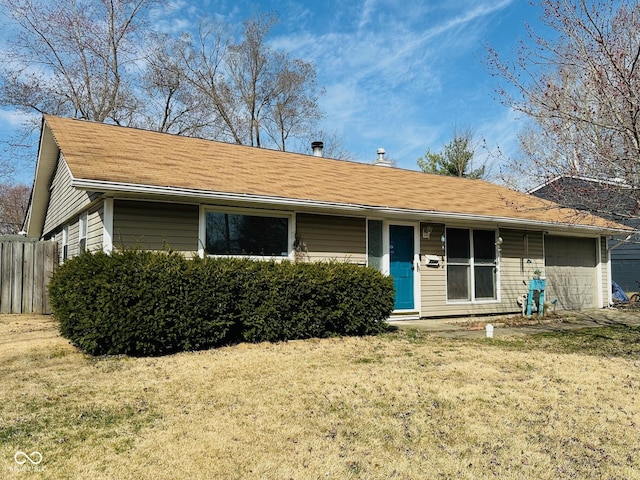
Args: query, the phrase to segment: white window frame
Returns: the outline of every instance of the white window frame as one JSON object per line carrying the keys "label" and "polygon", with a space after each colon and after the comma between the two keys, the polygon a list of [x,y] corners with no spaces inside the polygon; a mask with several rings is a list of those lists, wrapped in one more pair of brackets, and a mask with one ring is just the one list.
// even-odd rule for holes
{"label": "white window frame", "polygon": [[82,253],[82,252],[87,250],[87,245],[88,223],[88,212],[84,212],[80,215],[79,220],[78,247],[78,253]]}
{"label": "white window frame", "polygon": [[369,252],[369,238],[370,234],[369,223],[371,221],[375,221],[380,222],[381,228],[381,248],[382,252],[380,259],[380,264],[378,270],[383,273],[388,274],[388,267],[384,266],[388,264],[388,258],[384,258],[386,254],[388,256],[387,248],[385,246],[386,243],[388,243],[388,237],[385,243],[385,228],[386,226],[383,218],[369,217],[366,220],[366,248],[367,260],[366,258],[367,265],[373,267],[373,265],[370,265]]}
{"label": "white window frame", "polygon": [[[230,207],[226,208],[218,206],[212,206],[200,205],[199,225],[198,254],[202,259],[206,256],[213,257],[236,258],[248,258],[256,260],[294,260],[294,253],[293,245],[295,238],[295,213],[287,211],[269,210],[264,210]],[[286,218],[288,227],[287,242],[287,256],[233,255],[221,255],[207,254],[206,249],[206,216],[207,212],[225,213],[239,215],[255,216],[275,218]]]}
{"label": "white window frame", "polygon": [[66,261],[69,257],[69,225],[65,225],[62,230],[62,240],[61,244],[62,254],[62,262]]}
{"label": "white window frame", "polygon": [[[497,244],[499,233],[498,229],[486,228],[473,228],[454,226],[444,228],[446,241],[448,241],[448,229],[467,230],[469,233],[470,258],[468,263],[460,263],[450,262],[448,249],[445,250],[445,282],[446,304],[477,304],[500,303],[501,299],[500,282],[500,250]],[[473,234],[475,230],[490,231],[494,231],[495,261],[495,287],[495,298],[482,298],[476,299],[475,294],[475,253],[474,238]],[[469,299],[449,299],[449,288],[448,265],[464,265],[469,267]],[[478,264],[486,266],[489,264]]]}
{"label": "white window frame", "polygon": [[114,198],[105,198],[103,205],[103,251],[107,254],[111,254],[113,250],[113,231],[114,209]]}

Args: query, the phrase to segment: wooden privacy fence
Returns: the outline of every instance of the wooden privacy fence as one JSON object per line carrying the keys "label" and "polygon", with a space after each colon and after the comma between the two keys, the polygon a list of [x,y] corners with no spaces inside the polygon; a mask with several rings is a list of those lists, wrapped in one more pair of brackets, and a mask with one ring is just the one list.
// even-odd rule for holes
{"label": "wooden privacy fence", "polygon": [[20,236],[0,236],[0,314],[18,313],[31,314],[46,314],[51,313],[47,289],[48,283],[55,268],[58,264],[58,252],[57,243],[52,241],[39,241]]}

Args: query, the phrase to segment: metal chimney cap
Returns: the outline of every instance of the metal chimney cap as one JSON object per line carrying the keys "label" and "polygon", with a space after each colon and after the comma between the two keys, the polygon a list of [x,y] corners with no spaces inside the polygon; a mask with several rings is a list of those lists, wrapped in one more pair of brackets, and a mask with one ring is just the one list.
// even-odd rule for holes
{"label": "metal chimney cap", "polygon": [[384,148],[378,148],[377,150],[377,154],[380,155],[384,155],[386,152]]}
{"label": "metal chimney cap", "polygon": [[311,144],[312,151],[314,156],[321,157],[323,156],[323,149],[324,145],[322,141],[313,141]]}

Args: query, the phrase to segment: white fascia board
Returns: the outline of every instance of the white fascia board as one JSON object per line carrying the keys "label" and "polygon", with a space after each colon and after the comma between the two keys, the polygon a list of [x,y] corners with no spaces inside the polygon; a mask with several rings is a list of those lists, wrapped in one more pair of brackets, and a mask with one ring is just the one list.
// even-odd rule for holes
{"label": "white fascia board", "polygon": [[530,189],[525,193],[532,194],[541,189],[561,179],[565,178],[573,180],[578,180],[590,183],[597,184],[602,184],[631,189],[633,187],[627,184],[623,183],[619,181],[598,179],[576,175],[566,175],[560,174],[545,182],[544,183]]}
{"label": "white fascia board", "polygon": [[561,178],[562,178],[562,175],[558,175],[553,178],[549,180],[545,181],[545,182],[530,189],[525,192],[528,194],[532,194],[541,189],[555,182]]}
{"label": "white fascia board", "polygon": [[296,199],[281,197],[211,191],[205,190],[147,185],[79,179],[73,179],[72,186],[82,190],[124,193],[129,193],[190,198],[206,201],[210,200],[248,202],[265,205],[307,208],[329,209],[335,211],[389,217],[401,217],[407,220],[428,221],[444,221],[451,219],[473,222],[490,222],[505,227],[512,226],[533,228],[537,230],[552,230],[556,232],[574,231],[579,230],[590,236],[603,235],[622,232],[614,229],[607,230],[597,226],[581,225],[566,223],[543,222],[536,220],[518,219],[505,217],[424,210],[407,209],[322,201],[307,199]]}
{"label": "white fascia board", "polygon": [[46,210],[49,200],[49,189],[59,156],[59,150],[54,138],[47,124],[43,119],[41,128],[35,174],[31,194],[30,200],[24,226],[28,237],[33,237],[40,238],[44,232],[42,230],[44,226]]}

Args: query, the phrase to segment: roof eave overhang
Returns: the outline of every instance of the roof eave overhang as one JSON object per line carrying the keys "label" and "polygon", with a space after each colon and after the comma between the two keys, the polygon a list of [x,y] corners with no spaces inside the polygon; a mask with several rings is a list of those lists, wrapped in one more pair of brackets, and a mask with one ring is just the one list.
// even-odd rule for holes
{"label": "roof eave overhang", "polygon": [[626,232],[625,230],[605,229],[600,226],[566,223],[546,222],[537,220],[452,212],[399,208],[324,201],[228,192],[219,192],[199,189],[195,189],[82,179],[73,179],[72,186],[82,190],[103,192],[107,194],[128,194],[179,197],[183,199],[192,199],[201,202],[219,201],[245,203],[277,207],[328,210],[344,214],[349,213],[369,216],[410,218],[422,221],[442,221],[448,219],[473,222],[489,222],[504,227],[516,227],[540,230],[569,231],[592,235],[613,235]]}
{"label": "roof eave overhang", "polygon": [[27,236],[38,238],[42,236],[43,232],[46,211],[49,200],[49,189],[56,166],[59,155],[59,149],[51,130],[43,119],[38,149],[37,162],[30,200],[24,226]]}

